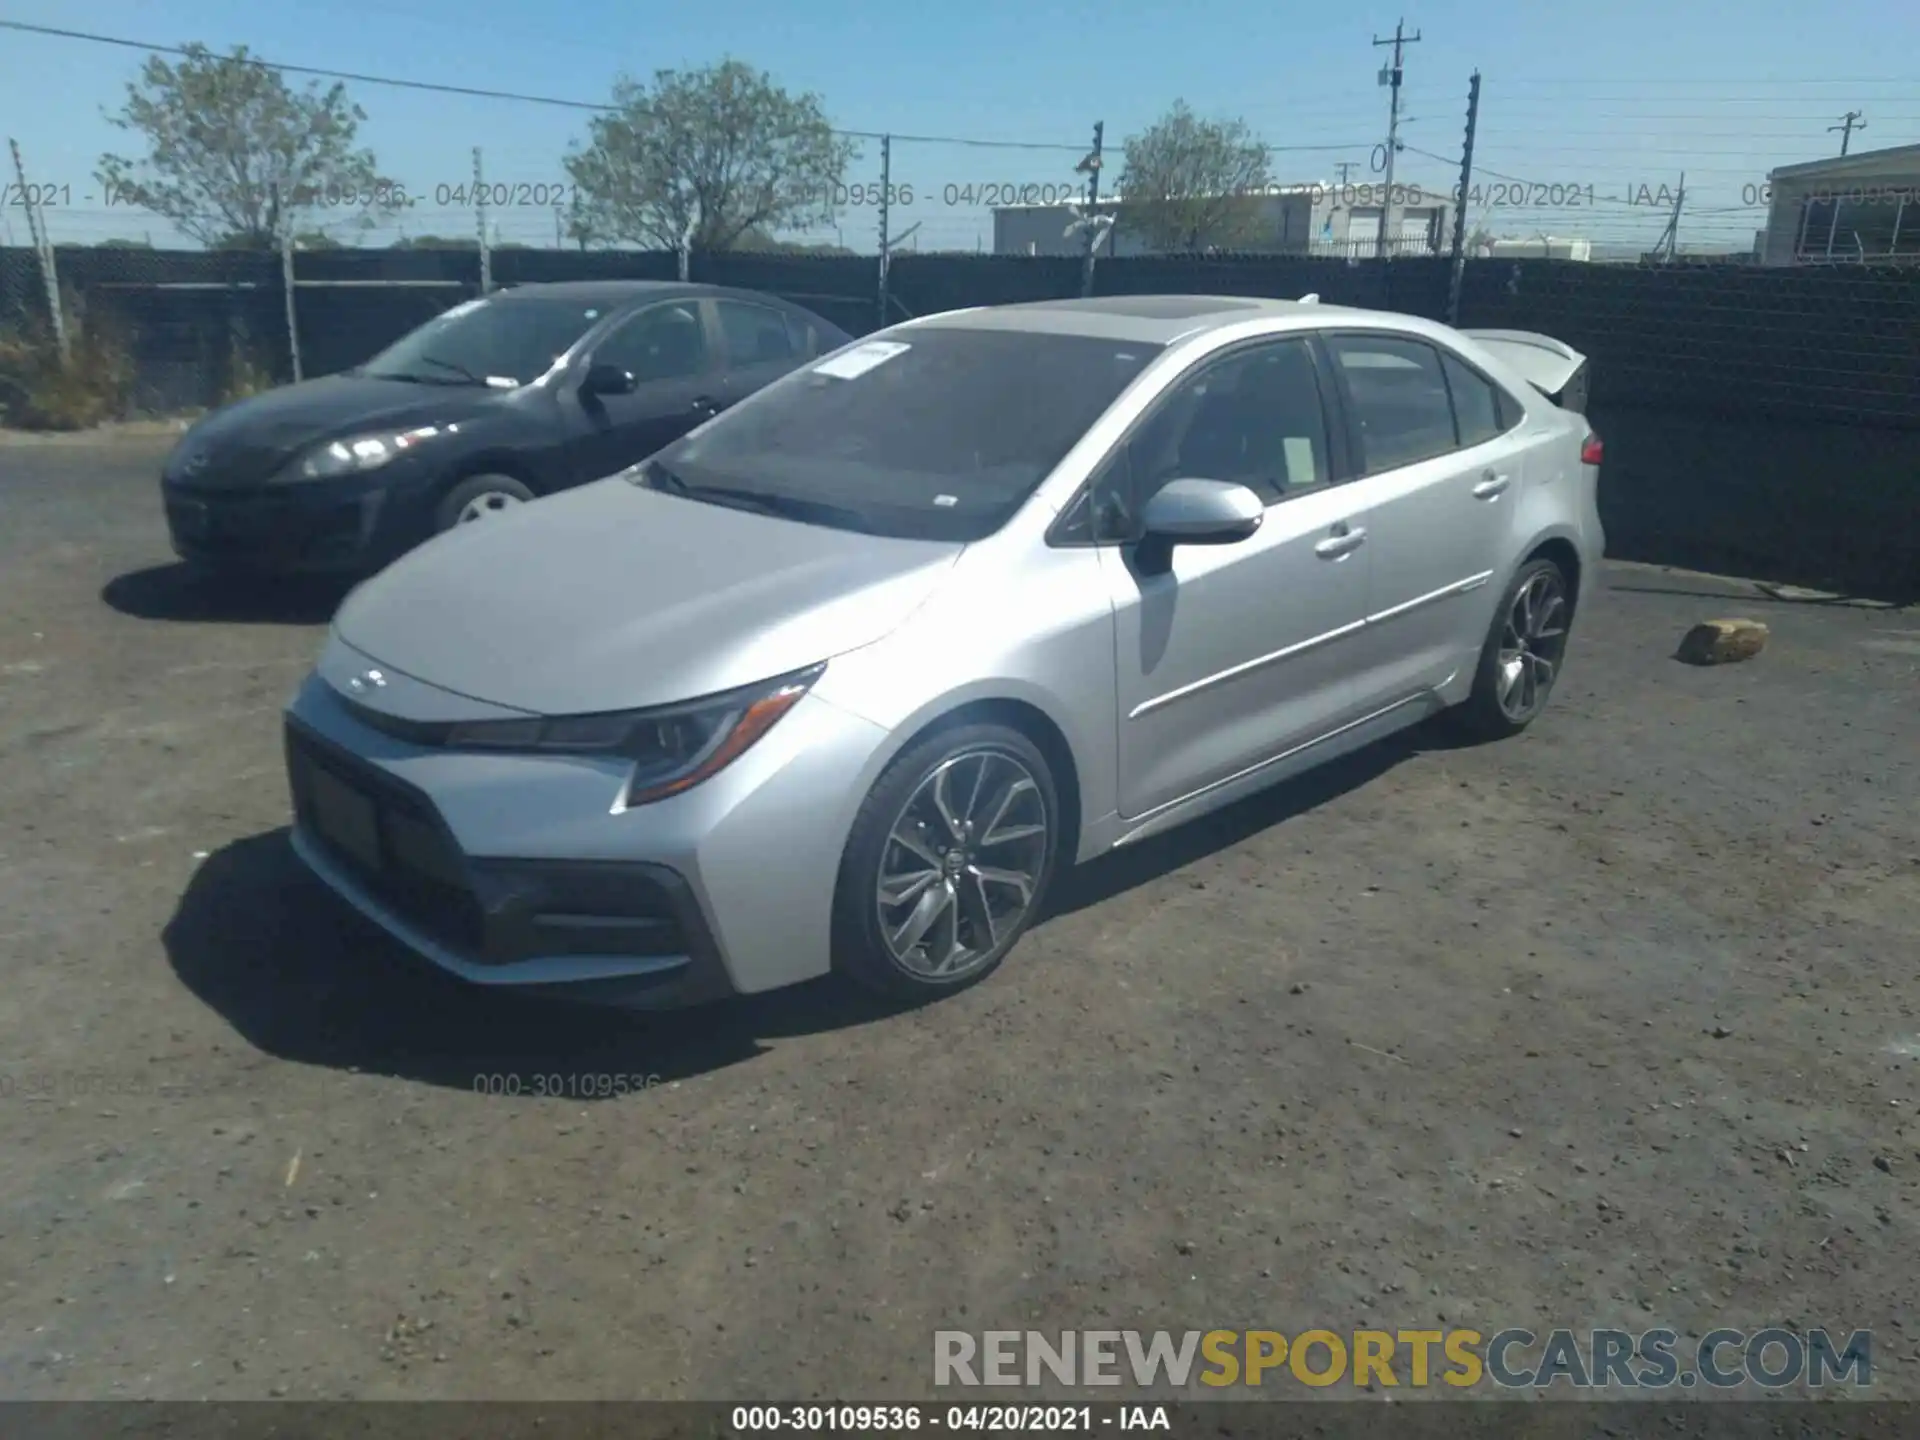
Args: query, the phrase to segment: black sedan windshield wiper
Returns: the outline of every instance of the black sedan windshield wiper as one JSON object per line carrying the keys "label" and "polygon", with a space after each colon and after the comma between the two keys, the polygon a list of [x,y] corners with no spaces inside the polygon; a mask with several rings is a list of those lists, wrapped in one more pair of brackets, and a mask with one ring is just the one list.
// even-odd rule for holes
{"label": "black sedan windshield wiper", "polygon": [[422,362],[454,373],[470,384],[479,385],[486,385],[488,381],[461,364],[435,356],[422,354],[420,358]]}

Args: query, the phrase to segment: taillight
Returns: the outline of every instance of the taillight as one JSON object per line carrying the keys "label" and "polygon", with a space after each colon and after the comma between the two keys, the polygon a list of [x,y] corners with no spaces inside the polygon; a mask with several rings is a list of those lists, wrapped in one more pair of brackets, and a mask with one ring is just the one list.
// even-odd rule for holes
{"label": "taillight", "polygon": [[1588,466],[1600,466],[1603,461],[1603,442],[1597,434],[1589,432],[1584,441],[1581,456],[1582,464]]}

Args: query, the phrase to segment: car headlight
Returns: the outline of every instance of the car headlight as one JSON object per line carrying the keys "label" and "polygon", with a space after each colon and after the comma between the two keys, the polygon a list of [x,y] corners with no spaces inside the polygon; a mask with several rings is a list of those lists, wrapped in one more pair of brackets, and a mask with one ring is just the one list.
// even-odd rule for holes
{"label": "car headlight", "polygon": [[334,441],[310,450],[276,475],[275,479],[282,482],[321,480],[355,474],[378,468],[452,428],[427,426],[400,431],[375,432]]}
{"label": "car headlight", "polygon": [[823,664],[739,690],[674,706],[596,715],[466,723],[454,726],[446,738],[449,748],[618,755],[635,763],[624,797],[628,808],[675,796],[711,778],[748,750],[804,696],[825,669]]}

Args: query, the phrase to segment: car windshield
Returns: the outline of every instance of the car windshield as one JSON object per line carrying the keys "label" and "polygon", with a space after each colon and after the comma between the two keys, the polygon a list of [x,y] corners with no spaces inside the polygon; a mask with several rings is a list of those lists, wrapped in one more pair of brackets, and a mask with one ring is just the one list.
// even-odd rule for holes
{"label": "car windshield", "polygon": [[888,536],[968,542],[997,531],[1162,348],[1158,345],[1046,333],[934,327],[890,331],[793,374],[751,401],[664,450],[632,476],[637,483],[806,520]]}
{"label": "car windshield", "polygon": [[526,384],[542,376],[607,310],[574,300],[505,295],[462,303],[410,333],[361,368],[368,377],[454,385]]}

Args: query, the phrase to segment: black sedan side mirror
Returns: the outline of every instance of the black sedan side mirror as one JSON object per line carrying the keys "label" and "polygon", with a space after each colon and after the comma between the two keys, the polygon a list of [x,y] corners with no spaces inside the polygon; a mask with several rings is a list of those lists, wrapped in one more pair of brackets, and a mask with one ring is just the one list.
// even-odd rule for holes
{"label": "black sedan side mirror", "polygon": [[581,390],[584,395],[622,395],[632,393],[637,387],[636,378],[631,372],[615,365],[597,363],[590,366],[582,381]]}
{"label": "black sedan side mirror", "polygon": [[1142,516],[1143,537],[1138,552],[1139,563],[1152,572],[1166,569],[1175,545],[1221,545],[1238,543],[1254,535],[1264,519],[1265,505],[1257,494],[1245,486],[1236,483],[1196,478],[1182,478],[1168,482],[1151,497]]}

